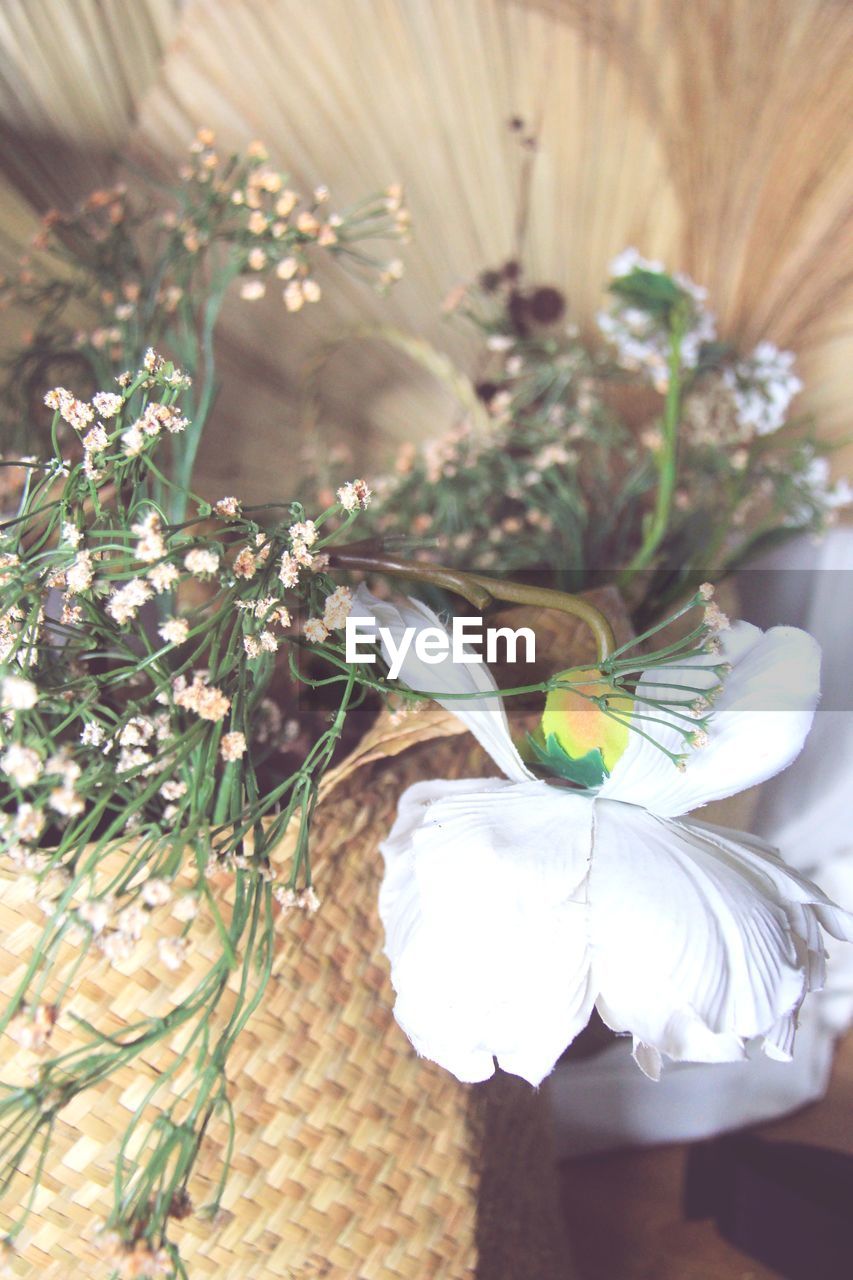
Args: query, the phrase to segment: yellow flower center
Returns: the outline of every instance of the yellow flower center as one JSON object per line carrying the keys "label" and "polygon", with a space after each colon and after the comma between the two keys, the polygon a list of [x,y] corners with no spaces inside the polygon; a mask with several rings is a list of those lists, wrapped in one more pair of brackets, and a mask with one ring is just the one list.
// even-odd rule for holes
{"label": "yellow flower center", "polygon": [[597,669],[561,672],[559,676],[572,683],[552,690],[548,693],[540,728],[546,743],[552,736],[571,759],[581,759],[598,750],[608,774],[626,750],[629,734],[629,722],[634,706],[634,699],[605,680]]}

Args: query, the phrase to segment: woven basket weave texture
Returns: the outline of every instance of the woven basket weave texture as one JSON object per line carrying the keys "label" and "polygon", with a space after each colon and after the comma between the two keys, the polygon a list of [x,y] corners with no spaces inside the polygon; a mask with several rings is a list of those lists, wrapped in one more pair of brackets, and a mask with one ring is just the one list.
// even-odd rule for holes
{"label": "woven basket weave texture", "polygon": [[[323,904],[315,917],[294,913],[278,917],[279,946],[268,990],[228,1060],[237,1127],[233,1163],[218,1221],[211,1224],[191,1215],[173,1227],[192,1280],[213,1275],[225,1280],[464,1280],[554,1280],[567,1274],[550,1141],[546,1093],[499,1074],[484,1086],[466,1087],[437,1066],[417,1057],[392,1016],[393,997],[376,905],[382,867],[377,844],[390,828],[401,790],[419,778],[479,776],[495,769],[458,723],[434,708],[369,736],[355,764],[345,763],[317,806],[313,836],[314,869]],[[97,1223],[109,1213],[117,1139],[156,1076],[172,1063],[178,1040],[155,1049],[76,1099],[61,1111],[43,1178],[13,1266],[15,1275],[53,1280],[84,1280],[105,1270],[93,1242]],[[186,964],[176,975],[163,967],[155,944],[163,929],[150,927],[130,961],[110,967],[103,959],[84,967],[53,1035],[52,1052],[76,1046],[69,1009],[108,1031],[117,1031],[141,1014],[161,1015],[190,993],[220,951],[214,920],[202,912],[194,923]],[[5,881],[0,898],[0,995],[12,994],[38,939],[44,917],[17,880]],[[224,1122],[213,1121],[191,1189],[195,1204],[203,1203],[216,1185],[226,1134]],[[549,615],[564,660],[591,661],[584,629]],[[6,1035],[0,1038],[2,1080],[23,1083],[39,1059],[23,1054]],[[618,600],[607,591],[596,601],[620,619]],[[217,1016],[227,1017],[234,999],[230,992]],[[175,1090],[188,1081],[183,1067],[174,1077]],[[165,914],[161,928],[180,928]]]}

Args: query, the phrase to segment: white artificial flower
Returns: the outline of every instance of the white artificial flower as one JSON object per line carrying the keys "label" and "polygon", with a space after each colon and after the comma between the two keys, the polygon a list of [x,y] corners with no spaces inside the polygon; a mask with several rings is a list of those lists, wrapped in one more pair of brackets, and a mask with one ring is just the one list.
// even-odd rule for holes
{"label": "white artificial flower", "polygon": [[[400,676],[413,689],[431,692],[470,729],[504,774],[503,778],[419,782],[402,794],[395,826],[382,846],[386,867],[379,902],[397,1000],[394,1015],[418,1051],[470,1083],[492,1076],[495,1057],[502,1068],[538,1085],[596,1010],[613,1030],[633,1034],[635,1059],[649,1076],[658,1077],[662,1060],[726,1061],[744,1058],[755,1042],[774,1058],[790,1058],[797,1012],[806,993],[822,985],[824,957],[821,929],[853,941],[853,920],[756,838],[680,817],[699,806],[753,785],[783,770],[801,750],[818,700],[819,648],[810,635],[792,628],[760,629],[740,622],[719,638],[732,669],[715,701],[707,745],[692,753],[682,771],[651,741],[635,732],[598,792],[572,790],[540,780],[524,764],[512,742],[501,698],[457,699],[440,695],[485,693],[496,688],[485,665],[421,664],[410,645]],[[359,587],[352,616],[371,616],[399,642],[403,628],[441,625],[423,603],[384,603]],[[662,679],[705,690],[718,679],[699,656],[645,674],[637,695]],[[656,711],[655,737],[665,746],[685,746],[670,713]]]}

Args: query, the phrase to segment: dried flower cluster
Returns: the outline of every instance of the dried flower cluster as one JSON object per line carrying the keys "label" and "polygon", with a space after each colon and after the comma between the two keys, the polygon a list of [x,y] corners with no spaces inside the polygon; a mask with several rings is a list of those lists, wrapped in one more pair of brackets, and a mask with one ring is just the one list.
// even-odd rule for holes
{"label": "dried flower cluster", "polygon": [[[299,503],[283,504],[277,524],[228,495],[212,505],[187,493],[193,516],[177,523],[163,511],[157,453],[176,423],[191,428],[180,406],[190,379],[150,350],[138,371],[86,400],[58,387],[44,397],[55,417],[77,434],[76,462],[21,462],[26,481],[19,511],[0,530],[0,590],[3,624],[0,658],[0,763],[4,800],[0,821],[0,851],[13,874],[26,878],[46,920],[38,953],[53,957],[63,937],[74,943],[74,954],[126,966],[147,937],[164,972],[185,972],[192,954],[194,921],[211,897],[210,880],[225,873],[238,877],[240,909],[227,923],[221,959],[169,1017],[202,1030],[216,1018],[218,1000],[234,963],[244,971],[241,1001],[250,1007],[262,987],[275,944],[276,908],[281,928],[291,907],[314,913],[321,903],[311,883],[307,814],[360,682],[376,685],[375,673],[345,666],[341,629],[351,606],[351,591],[328,578],[326,544],[363,513],[371,493],[362,479],[346,482],[337,501],[311,519]],[[4,1177],[49,1139],[52,1118],[79,1092],[126,1060],[126,1052],[92,1027],[73,1054],[51,1057],[54,1028],[75,1016],[73,985],[57,1004],[44,1001],[38,969],[0,1021],[21,1051],[39,1060],[32,1089],[0,1098],[0,1109],[12,1135]],[[180,1099],[166,1097],[152,1134],[147,1165],[119,1172],[120,1197],[102,1240],[120,1276],[172,1275],[180,1261],[166,1234],[170,1200],[161,1193],[162,1163],[184,1119]],[[267,695],[279,648],[287,648],[296,681],[311,641],[333,666],[323,686],[339,689],[337,706],[320,709],[317,732],[292,771],[263,767],[276,742],[293,738],[292,725]],[[199,1100],[191,1116],[199,1138],[225,1085],[225,1048],[211,1035],[209,1050],[187,1054]],[[137,1052],[170,1032],[161,1019],[151,1017],[133,1029]],[[295,855],[284,867],[273,858],[283,831],[294,821],[298,828]],[[172,1198],[182,1195],[189,1165],[176,1172]],[[138,429],[142,447],[127,447]],[[250,928],[253,910],[265,926]],[[97,450],[86,445],[97,430]]]}
{"label": "dried flower cluster", "polygon": [[[51,214],[18,279],[4,287],[5,300],[33,309],[35,322],[11,366],[5,406],[12,425],[30,424],[34,382],[55,359],[66,385],[39,391],[48,456],[3,462],[0,540],[0,852],[8,872],[21,878],[45,915],[38,955],[65,995],[47,1003],[39,968],[0,1018],[0,1025],[32,1065],[33,1088],[0,1097],[5,1143],[0,1178],[7,1187],[22,1170],[38,1182],[56,1115],[79,1093],[186,1022],[187,1087],[158,1099],[159,1115],[134,1115],[127,1134],[148,1124],[145,1162],[117,1169],[115,1209],[101,1237],[106,1257],[120,1277],[184,1274],[167,1222],[192,1210],[184,1188],[212,1113],[224,1105],[230,1022],[215,1023],[221,994],[235,965],[243,975],[234,1022],[249,1015],[267,979],[276,937],[292,904],[311,914],[321,905],[311,883],[308,816],[361,682],[376,688],[376,673],[345,666],[342,634],[350,593],[328,577],[326,544],[367,509],[371,489],[357,478],[311,518],[297,501],[251,510],[232,494],[210,504],[191,492],[190,475],[213,392],[212,331],[225,291],[237,277],[243,298],[257,298],[276,281],[289,313],[321,299],[312,264],[325,252],[368,272],[383,289],[403,274],[399,260],[374,259],[366,249],[378,240],[408,236],[408,214],[397,186],[337,214],[324,187],[301,199],[256,144],[245,157],[220,162],[209,131],[199,132],[171,212],[138,211],[124,189],[95,193],[74,216]],[[56,959],[63,938],[73,944],[74,963],[131,964],[146,939],[165,974],[191,972],[194,923],[205,911],[222,935],[222,956],[164,1020],[142,1015],[124,1047],[85,1021],[75,1025],[74,984]],[[289,671],[291,695],[325,661],[323,705],[287,716],[280,705],[282,673]],[[224,874],[236,877],[238,908],[213,908],[211,883]],[[79,1047],[59,1057],[53,1048],[55,1026],[79,1030]],[[273,856],[290,824],[298,828],[294,853],[284,866]],[[23,1203],[7,1247],[26,1221],[33,1199]],[[176,1165],[169,1158],[179,1137],[188,1156]],[[183,368],[159,352],[181,351]]]}
{"label": "dried flower cluster", "polygon": [[[703,288],[628,250],[612,263],[611,303],[600,319],[603,343],[590,347],[567,319],[565,297],[551,286],[527,287],[515,262],[482,274],[473,286],[454,290],[447,307],[477,327],[485,348],[476,392],[486,412],[464,412],[454,429],[418,448],[409,442],[400,447],[391,471],[373,481],[378,503],[366,520],[380,534],[411,534],[436,544],[438,560],[465,568],[535,569],[564,590],[581,590],[593,574],[615,577],[627,566],[667,572],[623,574],[621,583],[643,615],[654,616],[691,570],[712,576],[737,565],[770,541],[802,531],[821,533],[853,495],[844,481],[831,485],[826,450],[808,423],[789,419],[790,404],[800,389],[792,355],[764,342],[747,355],[719,342]],[[335,473],[322,472],[317,487],[326,490]]]}
{"label": "dried flower cluster", "polygon": [[[172,433],[173,474],[181,481],[169,512],[179,520],[183,514],[174,504],[189,484],[193,460],[215,386],[211,338],[226,291],[234,284],[242,298],[255,302],[271,290],[278,291],[287,314],[322,299],[315,267],[328,256],[386,290],[403,276],[403,262],[376,251],[375,246],[408,239],[411,219],[398,183],[345,209],[335,210],[325,185],[307,193],[295,192],[259,142],[251,144],[244,156],[220,156],[211,130],[199,130],[166,209],[161,188],[152,193],[122,186],[94,192],[73,214],[50,211],[16,277],[0,281],[0,305],[12,305],[33,318],[9,364],[0,418],[4,436],[23,446],[22,424],[26,422],[32,446],[31,410],[54,366],[63,382],[73,366],[75,383],[89,384],[95,395],[77,399],[59,387],[48,407],[60,410],[59,439],[79,447],[81,439],[94,474],[105,442],[105,425],[122,407],[117,390],[102,391],[146,349],[179,353],[182,366],[194,379],[185,417],[156,404],[125,426],[121,446],[131,457],[142,451],[163,428]],[[42,424],[47,439],[49,419]]]}

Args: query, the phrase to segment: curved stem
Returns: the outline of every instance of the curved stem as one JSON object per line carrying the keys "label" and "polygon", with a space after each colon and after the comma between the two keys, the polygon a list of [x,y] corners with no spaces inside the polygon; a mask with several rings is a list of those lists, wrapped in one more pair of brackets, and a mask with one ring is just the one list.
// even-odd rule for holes
{"label": "curved stem", "polygon": [[477,573],[470,573],[420,562],[410,562],[386,555],[368,542],[343,547],[327,548],[330,558],[329,569],[353,569],[384,573],[434,585],[460,596],[481,611],[495,601],[531,605],[555,610],[577,617],[590,629],[596,642],[599,662],[603,662],[615,650],[615,639],[611,625],[603,614],[587,601],[577,596],[547,588],[498,579]]}

